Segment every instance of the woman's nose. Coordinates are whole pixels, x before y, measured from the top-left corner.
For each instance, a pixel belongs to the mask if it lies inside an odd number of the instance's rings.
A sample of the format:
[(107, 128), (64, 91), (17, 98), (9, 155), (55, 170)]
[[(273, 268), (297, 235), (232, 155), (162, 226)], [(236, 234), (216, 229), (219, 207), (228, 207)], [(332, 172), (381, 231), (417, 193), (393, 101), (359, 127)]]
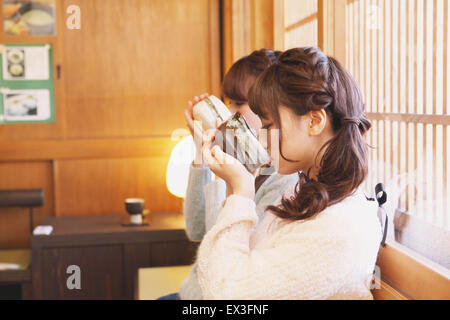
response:
[(247, 122), (257, 136), (262, 126), (262, 123), (260, 119), (256, 114), (251, 111), (250, 106), (249, 108), (248, 105), (246, 106), (241, 107), (240, 112), (244, 117)]

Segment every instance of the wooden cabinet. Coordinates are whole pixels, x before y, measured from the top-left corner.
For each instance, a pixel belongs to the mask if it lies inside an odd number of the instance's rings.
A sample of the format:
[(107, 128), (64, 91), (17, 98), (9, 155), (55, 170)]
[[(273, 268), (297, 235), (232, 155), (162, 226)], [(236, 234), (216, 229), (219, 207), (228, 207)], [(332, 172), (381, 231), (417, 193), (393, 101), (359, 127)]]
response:
[[(92, 246), (61, 248), (54, 248), (42, 249), (40, 253), (41, 255), (42, 299), (122, 299), (126, 298), (123, 288), (124, 283), (123, 272), (123, 262), (124, 264), (122, 245), (99, 246), (93, 245)], [(81, 288), (69, 290), (66, 283), (70, 274), (67, 274), (67, 268), (72, 265), (76, 265), (80, 267), (81, 273)]]
[[(182, 265), (189, 265), (193, 263), (198, 243), (189, 242), (184, 230), (184, 218), (181, 214), (173, 213), (159, 213), (152, 215), (150, 226), (132, 227), (122, 227), (120, 221), (125, 217), (121, 215), (112, 215), (47, 218), (44, 223), (53, 226), (54, 232), (49, 236), (32, 236), (32, 276), (33, 294), (35, 299), (131, 299), (135, 298), (137, 287), (137, 269), (146, 267)], [(67, 280), (73, 273), (67, 273), (68, 267), (73, 265), (79, 267), (81, 289), (68, 289)]]

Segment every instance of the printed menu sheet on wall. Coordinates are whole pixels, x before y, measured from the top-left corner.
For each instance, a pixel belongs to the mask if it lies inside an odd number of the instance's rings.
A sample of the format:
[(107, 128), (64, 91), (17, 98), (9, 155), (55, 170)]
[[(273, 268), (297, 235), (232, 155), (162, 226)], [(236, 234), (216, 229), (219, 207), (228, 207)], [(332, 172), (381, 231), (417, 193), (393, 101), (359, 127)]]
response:
[(1, 61), (0, 68), (1, 79), (0, 82), (0, 124), (15, 123), (54, 122), (54, 95), (52, 65), (52, 52), (51, 45), (47, 44), (36, 44), (24, 45), (26, 44), (14, 45), (6, 44), (0, 46)]

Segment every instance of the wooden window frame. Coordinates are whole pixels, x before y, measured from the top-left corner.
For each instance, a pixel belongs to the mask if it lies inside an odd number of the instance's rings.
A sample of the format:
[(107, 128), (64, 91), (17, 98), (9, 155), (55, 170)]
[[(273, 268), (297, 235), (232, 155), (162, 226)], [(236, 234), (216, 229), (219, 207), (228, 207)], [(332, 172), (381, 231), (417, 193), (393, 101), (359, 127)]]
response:
[(380, 269), (381, 273), (381, 280), (405, 297), (409, 299), (422, 300), (427, 299), (450, 300), (450, 270), (443, 267), (395, 241), (388, 241), (385, 248), (381, 247), (378, 256), (377, 265)]

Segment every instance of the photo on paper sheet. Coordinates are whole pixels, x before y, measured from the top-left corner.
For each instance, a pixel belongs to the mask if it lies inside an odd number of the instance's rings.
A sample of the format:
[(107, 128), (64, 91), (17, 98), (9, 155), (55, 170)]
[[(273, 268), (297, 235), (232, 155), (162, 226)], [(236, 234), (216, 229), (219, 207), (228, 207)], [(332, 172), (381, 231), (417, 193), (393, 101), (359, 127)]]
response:
[(49, 80), (49, 47), (45, 46), (19, 47), (21, 46), (9, 46), (4, 47), (3, 58), (3, 80)]
[(25, 52), (23, 49), (15, 48), (13, 49), (6, 49), (5, 52), (6, 52), (5, 57), (6, 63), (4, 63), (4, 68), (6, 65), (6, 74), (5, 79), (24, 79), (25, 75)]
[(3, 30), (7, 35), (18, 36), (28, 36), (55, 35), (55, 0), (3, 0)]
[(7, 121), (12, 121), (16, 122), (21, 121), (43, 121), (51, 119), (50, 91), (46, 90), (11, 90), (3, 94), (4, 98), (4, 119)]

